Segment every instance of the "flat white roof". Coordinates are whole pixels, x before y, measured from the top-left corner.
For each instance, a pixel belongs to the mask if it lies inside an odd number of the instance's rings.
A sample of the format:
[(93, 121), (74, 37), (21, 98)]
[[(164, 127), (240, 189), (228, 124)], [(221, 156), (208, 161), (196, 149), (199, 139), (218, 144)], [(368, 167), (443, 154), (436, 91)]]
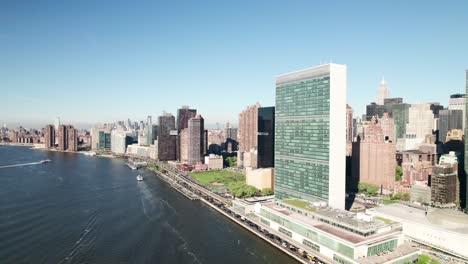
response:
[(330, 63), (328, 64), (324, 64), (295, 71), (279, 75), (276, 76), (276, 84), (278, 84), (290, 82), (296, 80), (311, 78), (316, 77), (323, 75), (329, 74), (332, 67), (348, 67), (344, 64), (338, 64)]
[(410, 222), (417, 222), (418, 224), (430, 226), (449, 231), (460, 233), (468, 236), (468, 215), (464, 214), (464, 213), (449, 209), (444, 209), (430, 208), (426, 217), (425, 210), (419, 209), (396, 203), (394, 204), (369, 209), (369, 211), (375, 211)]

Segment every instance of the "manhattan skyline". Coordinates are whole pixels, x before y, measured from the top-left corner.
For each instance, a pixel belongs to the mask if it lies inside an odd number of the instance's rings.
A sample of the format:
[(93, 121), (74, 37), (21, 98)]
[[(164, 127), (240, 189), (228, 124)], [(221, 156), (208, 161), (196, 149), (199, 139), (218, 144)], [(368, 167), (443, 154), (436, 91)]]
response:
[(462, 43), (467, 43), (466, 28), (468, 18), (464, 13), (468, 8), (468, 2), (456, 1), (442, 5), (419, 1), (408, 3), (400, 1), (386, 3), (334, 1), (330, 3), (315, 3), (299, 1), (289, 6), (280, 1), (221, 3), (207, 1), (202, 3), (180, 2), (169, 3), (149, 2), (128, 3), (115, 1), (70, 3), (5, 1), (0, 4), (0, 20), (3, 26), (0, 30), (0, 78), (2, 113), (0, 123), (36, 126), (51, 123), (57, 115), (68, 122), (92, 124), (125, 119), (142, 120), (148, 115), (157, 116), (164, 111), (175, 114), (180, 105), (189, 105), (202, 113), (208, 124), (230, 122), (236, 125), (239, 113), (244, 106), (258, 102), (263, 106), (274, 106), (274, 80), (277, 75), (328, 62), (348, 64), (348, 102), (355, 110), (355, 115), (365, 113), (365, 106), (375, 99), (381, 78), (385, 76), (392, 97), (403, 97), (405, 102), (412, 103), (437, 101), (446, 106), (449, 94), (464, 93), (466, 63), (468, 54)]

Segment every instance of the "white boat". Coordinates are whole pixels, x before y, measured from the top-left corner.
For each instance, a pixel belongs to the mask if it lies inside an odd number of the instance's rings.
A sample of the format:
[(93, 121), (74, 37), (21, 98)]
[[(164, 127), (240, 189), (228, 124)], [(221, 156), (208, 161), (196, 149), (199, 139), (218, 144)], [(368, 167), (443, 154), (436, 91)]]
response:
[(140, 175), (139, 175), (136, 177), (137, 181), (143, 181), (143, 177)]
[(133, 170), (139, 169), (136, 167), (138, 166), (136, 166), (133, 164), (127, 163), (127, 166)]
[(48, 163), (52, 161), (49, 159), (45, 159), (47, 160), (42, 160), (39, 162), (44, 163)]

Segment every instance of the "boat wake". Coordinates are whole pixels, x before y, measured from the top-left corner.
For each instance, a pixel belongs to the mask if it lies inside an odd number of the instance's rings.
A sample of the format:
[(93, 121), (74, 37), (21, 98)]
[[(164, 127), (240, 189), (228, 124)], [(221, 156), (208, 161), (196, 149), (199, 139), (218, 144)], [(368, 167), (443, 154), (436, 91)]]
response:
[[(97, 216), (95, 213), (89, 220), (86, 227), (84, 228), (79, 237), (75, 242), (73, 246), (69, 249), (66, 257), (59, 262), (59, 264), (64, 263), (70, 263), (74, 259), (78, 258), (84, 249), (88, 249), (94, 247), (96, 238), (96, 235), (92, 235), (91, 233), (95, 233), (97, 225)], [(81, 262), (78, 259), (77, 262)]]
[(142, 207), (143, 212), (145, 216), (149, 221), (153, 221), (160, 217), (160, 211), (155, 201), (155, 199), (151, 191), (148, 187), (145, 181), (139, 183), (140, 194), (140, 199)]
[(7, 165), (0, 166), (0, 169), (8, 168), (19, 167), (26, 166), (37, 165), (45, 163), (47, 163), (50, 161), (40, 161), (38, 162), (23, 163), (19, 164)]
[(202, 263), (195, 253), (188, 249), (188, 243), (180, 233), (179, 231), (172, 226), (167, 222), (165, 222), (163, 226), (170, 230), (171, 233), (175, 234), (178, 239), (182, 242), (179, 246), (178, 249), (182, 250), (184, 252), (193, 259), (193, 263)]

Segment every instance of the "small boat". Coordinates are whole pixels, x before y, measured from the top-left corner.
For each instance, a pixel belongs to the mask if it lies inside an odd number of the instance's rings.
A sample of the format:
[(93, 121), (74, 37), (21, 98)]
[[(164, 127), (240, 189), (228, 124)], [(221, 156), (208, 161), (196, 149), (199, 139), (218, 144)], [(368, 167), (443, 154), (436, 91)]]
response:
[(134, 170), (138, 169), (137, 166), (136, 166), (133, 164), (127, 163), (127, 165), (130, 169)]
[(49, 159), (45, 159), (47, 160), (42, 160), (39, 162), (44, 163), (48, 163), (52, 161)]
[(143, 177), (140, 175), (139, 175), (136, 177), (137, 181), (143, 181)]

